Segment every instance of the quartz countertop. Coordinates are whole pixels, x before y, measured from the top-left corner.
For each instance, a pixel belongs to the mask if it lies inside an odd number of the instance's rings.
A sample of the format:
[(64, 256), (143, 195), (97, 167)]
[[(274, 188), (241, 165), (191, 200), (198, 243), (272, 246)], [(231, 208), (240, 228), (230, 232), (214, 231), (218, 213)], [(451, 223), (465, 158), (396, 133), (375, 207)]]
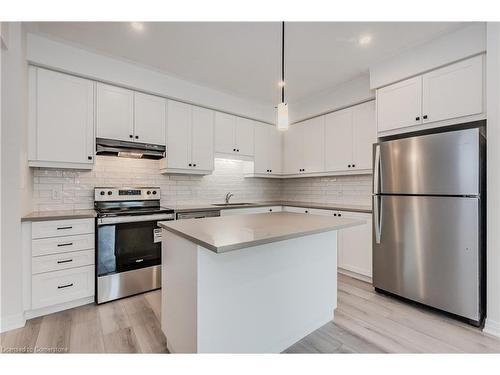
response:
[(54, 220), (73, 219), (92, 218), (96, 218), (96, 212), (92, 209), (85, 210), (64, 210), (42, 211), (34, 211), (29, 214), (22, 217), (20, 221), (41, 221)]
[(285, 212), (277, 212), (275, 213), (268, 213), (215, 217), (199, 219), (191, 219), (175, 221), (165, 221), (157, 223), (164, 229), (189, 240), (205, 248), (217, 253), (221, 253), (269, 243), (330, 231), (341, 229), (364, 224), (364, 220), (355, 220), (337, 217)]
[(278, 200), (276, 201), (249, 202), (250, 204), (243, 205), (221, 206), (216, 206), (210, 203), (190, 204), (183, 204), (169, 207), (175, 210), (175, 212), (189, 212), (198, 211), (219, 210), (243, 208), (261, 207), (268, 206), (285, 206), (309, 208), (356, 212), (368, 213), (372, 213), (372, 207), (369, 205), (353, 205), (337, 203), (322, 203), (314, 202), (292, 201), (282, 201)]

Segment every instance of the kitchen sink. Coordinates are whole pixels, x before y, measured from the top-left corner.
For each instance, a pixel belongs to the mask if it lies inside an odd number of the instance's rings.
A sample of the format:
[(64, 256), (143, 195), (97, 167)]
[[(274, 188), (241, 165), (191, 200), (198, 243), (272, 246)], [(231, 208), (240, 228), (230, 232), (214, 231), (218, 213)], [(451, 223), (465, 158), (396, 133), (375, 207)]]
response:
[(219, 207), (226, 206), (240, 206), (253, 205), (253, 203), (219, 203), (217, 204), (211, 204), (214, 206), (221, 206)]

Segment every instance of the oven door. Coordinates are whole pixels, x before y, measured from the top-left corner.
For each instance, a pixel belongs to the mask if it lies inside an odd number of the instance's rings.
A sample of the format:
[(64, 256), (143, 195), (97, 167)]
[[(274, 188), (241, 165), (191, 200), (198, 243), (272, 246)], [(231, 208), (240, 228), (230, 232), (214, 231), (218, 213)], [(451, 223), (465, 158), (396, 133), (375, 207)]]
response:
[(97, 276), (103, 276), (121, 272), (143, 268), (161, 264), (161, 229), (157, 224), (158, 221), (167, 220), (171, 220), (171, 215), (145, 215), (143, 216), (119, 217), (99, 218), (97, 229)]

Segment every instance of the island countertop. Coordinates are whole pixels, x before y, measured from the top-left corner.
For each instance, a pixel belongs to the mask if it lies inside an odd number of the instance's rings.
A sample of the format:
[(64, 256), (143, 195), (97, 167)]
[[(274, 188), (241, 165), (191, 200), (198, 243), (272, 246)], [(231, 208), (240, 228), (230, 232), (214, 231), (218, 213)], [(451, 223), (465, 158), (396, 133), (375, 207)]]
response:
[(216, 253), (222, 253), (245, 248), (314, 234), (346, 228), (353, 226), (364, 224), (364, 220), (357, 220), (338, 217), (285, 212), (278, 212), (274, 213), (267, 213), (227, 216), (198, 219), (190, 219), (178, 221), (167, 221), (159, 222), (158, 225), (164, 229), (174, 233)]

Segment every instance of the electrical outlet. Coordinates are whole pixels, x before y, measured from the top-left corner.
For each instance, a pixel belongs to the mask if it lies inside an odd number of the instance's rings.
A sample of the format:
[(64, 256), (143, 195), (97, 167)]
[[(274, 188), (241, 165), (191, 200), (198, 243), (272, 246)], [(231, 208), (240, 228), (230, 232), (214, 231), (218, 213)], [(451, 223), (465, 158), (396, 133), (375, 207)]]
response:
[(55, 200), (60, 200), (61, 198), (61, 191), (58, 189), (52, 189), (52, 199)]

